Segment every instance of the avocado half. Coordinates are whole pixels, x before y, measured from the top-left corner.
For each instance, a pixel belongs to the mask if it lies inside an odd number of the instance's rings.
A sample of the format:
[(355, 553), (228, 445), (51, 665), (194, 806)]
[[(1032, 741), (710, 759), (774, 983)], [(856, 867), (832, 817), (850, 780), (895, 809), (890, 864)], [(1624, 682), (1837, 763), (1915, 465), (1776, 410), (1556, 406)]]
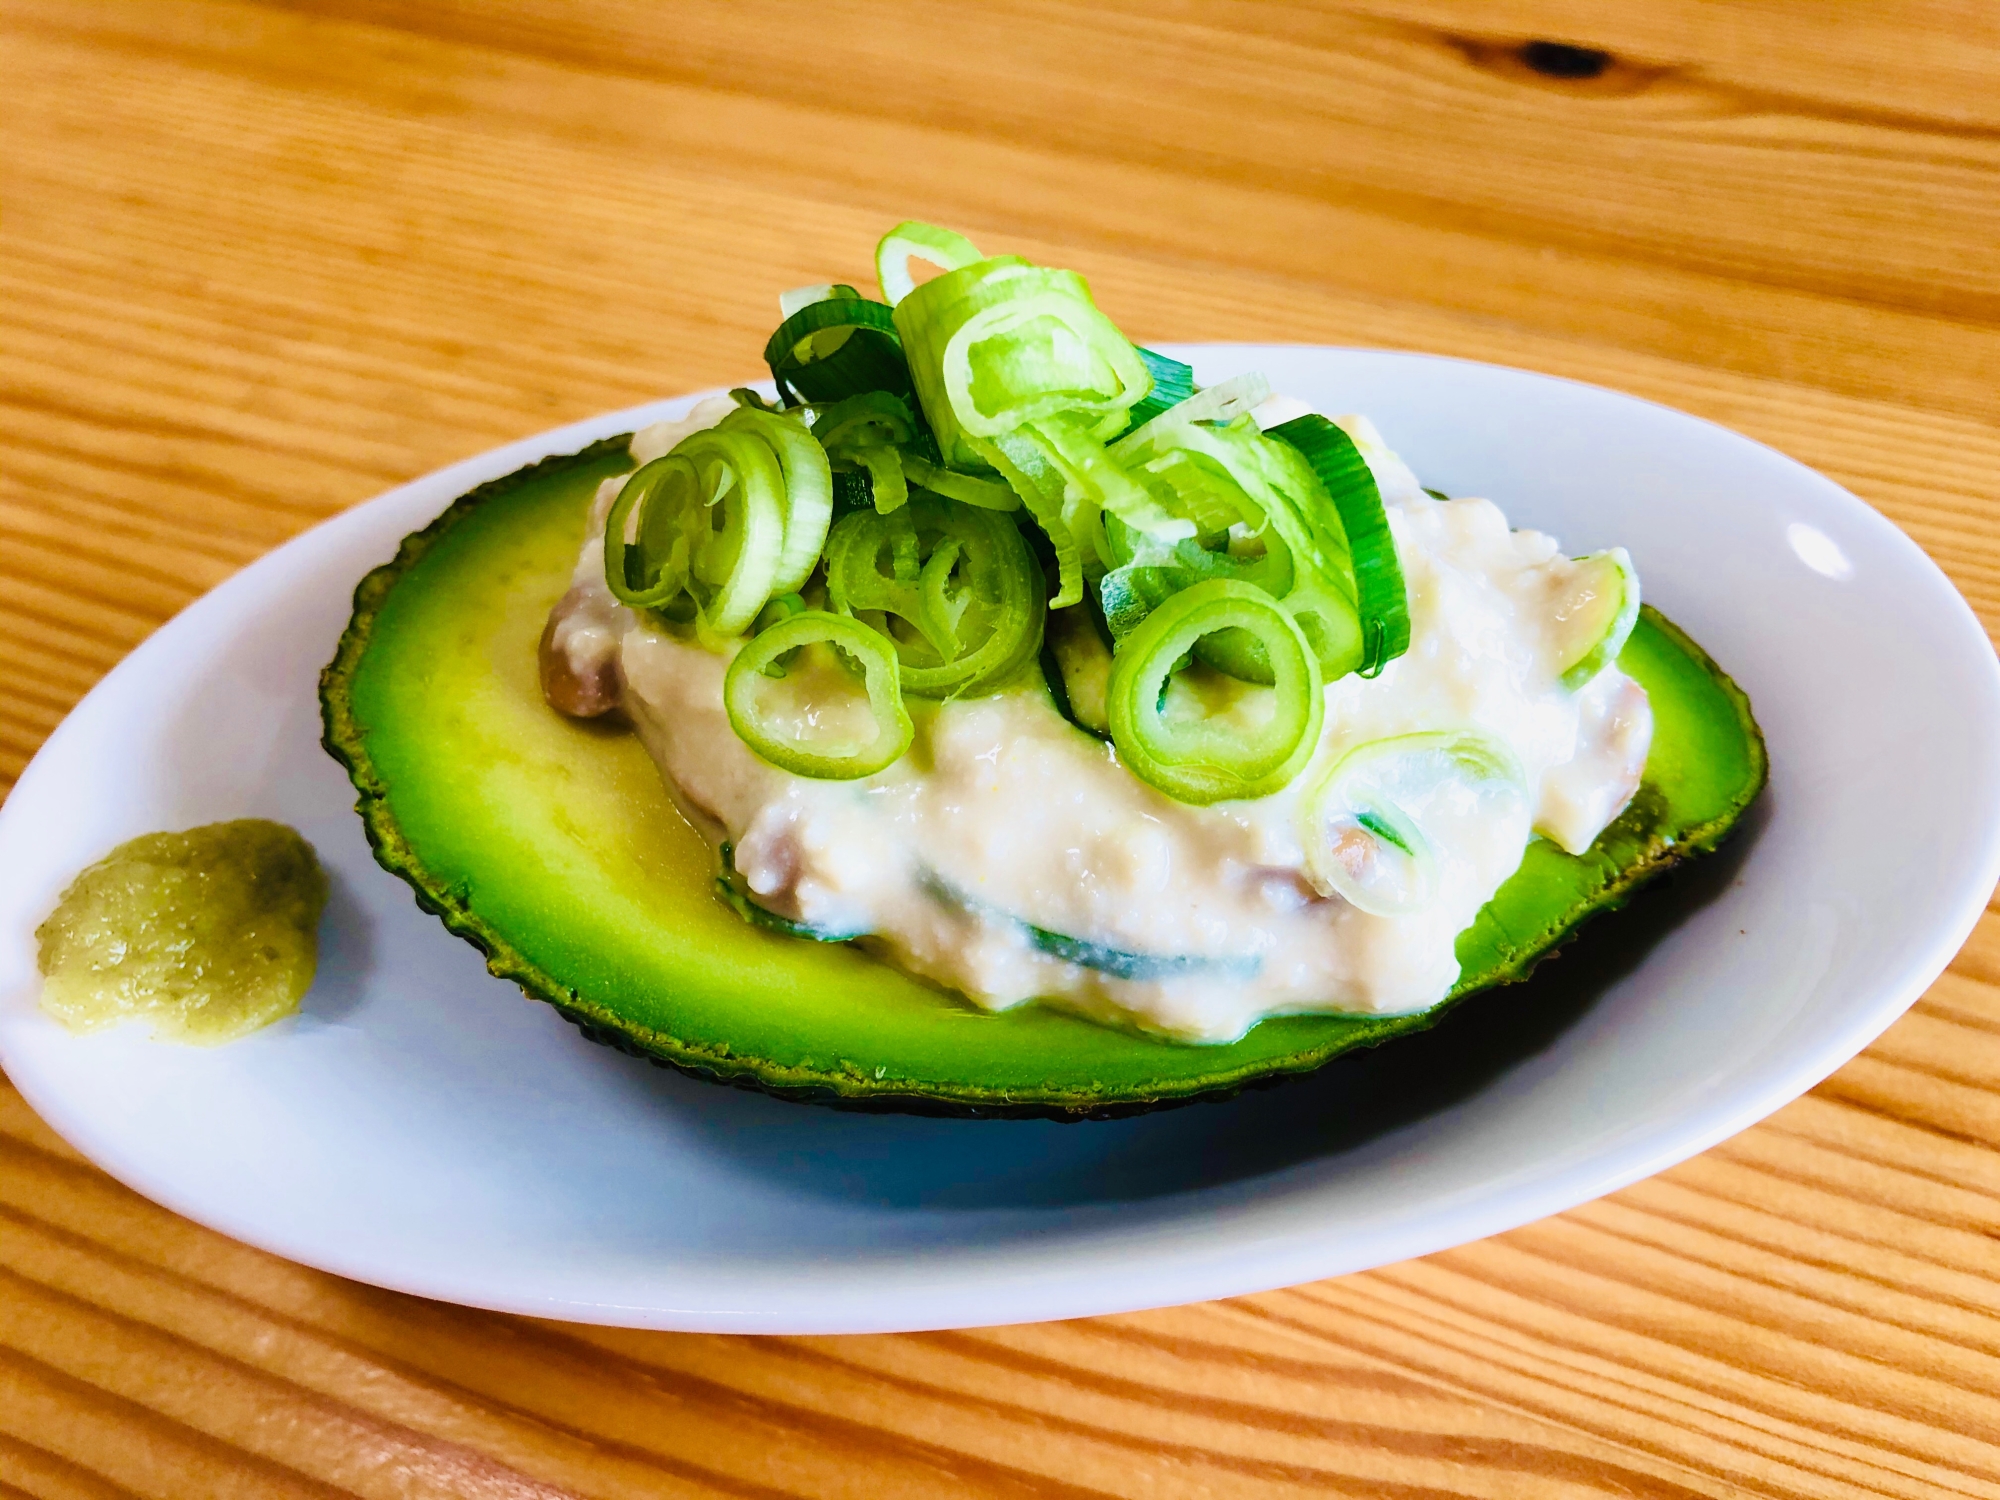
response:
[(717, 892), (714, 854), (674, 808), (636, 735), (561, 717), (540, 698), (535, 648), (549, 607), (567, 589), (590, 500), (599, 482), (632, 466), (622, 437), (524, 469), (466, 494), (357, 586), (352, 619), (321, 681), (325, 747), (348, 768), (377, 861), (412, 885), (419, 904), (485, 953), (489, 970), (556, 1008), (591, 1038), (705, 1079), (843, 1107), (954, 1115), (1104, 1118), (1233, 1093), (1257, 1081), (1314, 1070), (1339, 1054), (1432, 1026), (1450, 1005), (1493, 985), (1519, 980), (1592, 914), (1622, 905), (1633, 890), (1678, 861), (1715, 848), (1763, 786), (1768, 764), (1746, 697), (1690, 639), (1649, 607), (1619, 661), (1650, 692), (1656, 732), (1640, 793), (1582, 858), (1540, 840), (1456, 945), (1463, 977), (1446, 1002), (1415, 1016), (1304, 1015), (1266, 1019), (1233, 1044), (1189, 1046), (1104, 1027), (1037, 1004), (993, 1015), (849, 947), (779, 936), (744, 922)]

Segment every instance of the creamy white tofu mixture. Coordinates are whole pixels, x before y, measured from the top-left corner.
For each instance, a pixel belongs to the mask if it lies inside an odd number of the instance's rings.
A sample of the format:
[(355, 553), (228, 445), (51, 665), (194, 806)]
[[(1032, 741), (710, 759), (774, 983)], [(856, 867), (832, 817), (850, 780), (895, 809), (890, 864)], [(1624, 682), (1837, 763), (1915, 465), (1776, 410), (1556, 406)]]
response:
[[(827, 933), (850, 934), (881, 957), (995, 1010), (1042, 998), (1105, 1021), (1192, 1041), (1234, 1040), (1263, 1016), (1295, 1012), (1410, 1013), (1439, 1003), (1459, 977), (1454, 940), (1517, 867), (1534, 836), (1581, 854), (1637, 791), (1653, 729), (1645, 691), (1612, 665), (1574, 692), (1561, 683), (1581, 569), (1545, 534), (1515, 530), (1488, 499), (1433, 499), (1364, 418), (1342, 417), (1380, 487), (1408, 592), (1412, 645), (1371, 680), (1353, 674), (1325, 686), (1324, 730), (1313, 760), (1285, 789), (1260, 799), (1190, 807), (1149, 788), (1120, 765), (1112, 746), (1065, 720), (1033, 668), (1017, 686), (971, 700), (911, 705), (918, 735), (911, 751), (882, 772), (853, 782), (805, 779), (765, 763), (733, 733), (721, 698), (727, 656), (649, 624), (614, 600), (603, 580), (602, 529), (622, 479), (599, 491), (571, 589), (554, 611), (547, 643), (573, 676), (625, 710), (682, 810), (714, 845), (731, 844), (736, 871), (758, 905)], [(1324, 878), (1344, 846), (1309, 853), (1311, 793), (1354, 748), (1400, 735), (1471, 730), (1519, 764), (1507, 774), (1406, 787), (1400, 804), (1427, 847), (1425, 900), (1399, 912), (1393, 900), (1353, 904)], [(632, 455), (643, 463), (722, 418), (731, 403), (714, 399), (634, 436)], [(1304, 412), (1304, 404), (1274, 396), (1255, 415), (1265, 427)], [(803, 707), (806, 719), (843, 713), (837, 681), (826, 702)]]

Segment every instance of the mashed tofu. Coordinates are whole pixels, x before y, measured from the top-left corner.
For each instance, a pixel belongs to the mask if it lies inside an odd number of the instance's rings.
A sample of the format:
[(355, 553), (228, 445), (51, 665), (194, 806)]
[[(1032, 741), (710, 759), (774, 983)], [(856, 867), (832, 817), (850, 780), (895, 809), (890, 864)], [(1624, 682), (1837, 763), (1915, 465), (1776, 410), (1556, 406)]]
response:
[[(1379, 482), (1408, 590), (1412, 646), (1372, 680), (1352, 675), (1327, 685), (1323, 736), (1312, 763), (1284, 790), (1262, 799), (1194, 807), (1168, 799), (1124, 770), (1112, 747), (1065, 721), (1036, 677), (989, 696), (934, 705), (911, 700), (917, 742), (898, 763), (859, 781), (811, 781), (765, 764), (732, 731), (721, 700), (727, 657), (645, 623), (615, 601), (602, 581), (601, 527), (621, 480), (601, 491), (571, 590), (552, 617), (547, 641), (577, 682), (611, 684), (679, 806), (712, 843), (732, 845), (734, 866), (759, 905), (825, 932), (849, 935), (887, 960), (998, 1010), (1039, 998), (1115, 1023), (1194, 1041), (1230, 1041), (1266, 1015), (1306, 1011), (1410, 1013), (1440, 1002), (1458, 978), (1455, 939), (1518, 866), (1533, 836), (1582, 853), (1636, 792), (1653, 729), (1645, 692), (1613, 666), (1575, 692), (1562, 686), (1560, 609), (1575, 588), (1574, 565), (1545, 534), (1514, 530), (1490, 500), (1430, 498), (1364, 419), (1342, 418)], [(1511, 753), (1522, 774), (1514, 792), (1460, 802), (1425, 826), (1435, 859), (1431, 900), (1406, 915), (1375, 915), (1325, 891), (1311, 876), (1301, 812), (1307, 795), (1351, 748), (1390, 737), (1436, 730), (1476, 730)], [(650, 459), (728, 412), (728, 402), (705, 402), (688, 418), (637, 434), (633, 454)], [(1303, 409), (1274, 397), (1265, 425)]]

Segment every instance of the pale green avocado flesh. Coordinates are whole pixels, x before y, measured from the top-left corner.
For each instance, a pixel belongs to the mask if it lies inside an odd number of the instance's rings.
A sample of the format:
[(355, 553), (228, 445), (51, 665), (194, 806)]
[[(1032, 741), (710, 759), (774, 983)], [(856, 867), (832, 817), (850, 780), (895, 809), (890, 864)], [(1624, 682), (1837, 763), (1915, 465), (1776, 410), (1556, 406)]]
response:
[[(1104, 1027), (1037, 1004), (994, 1015), (841, 944), (785, 938), (746, 923), (717, 893), (715, 855), (673, 807), (636, 736), (557, 715), (540, 698), (535, 647), (550, 606), (566, 589), (597, 483), (631, 466), (622, 438), (524, 470), (468, 494), (358, 586), (352, 622), (322, 680), (326, 747), (348, 767), (378, 860), (413, 886), (420, 904), (486, 953), (490, 970), (557, 1008), (593, 1038), (709, 1079), (812, 1102), (929, 1113), (1103, 1117), (1233, 1092), (1260, 1079), (1312, 1070), (1341, 1053), (1431, 1026), (1451, 1002), (1409, 1017), (1317, 1015), (1267, 1019), (1230, 1045), (1184, 1045)], [(1588, 915), (1620, 905), (1636, 886), (1676, 861), (1714, 848), (1757, 794), (1767, 774), (1763, 745), (1744, 696), (1688, 638), (1649, 608), (1619, 661), (1650, 693), (1656, 730), (1642, 789), (1629, 808), (1580, 859), (1540, 840), (1457, 945), (1464, 975), (1450, 1000), (1524, 976)]]

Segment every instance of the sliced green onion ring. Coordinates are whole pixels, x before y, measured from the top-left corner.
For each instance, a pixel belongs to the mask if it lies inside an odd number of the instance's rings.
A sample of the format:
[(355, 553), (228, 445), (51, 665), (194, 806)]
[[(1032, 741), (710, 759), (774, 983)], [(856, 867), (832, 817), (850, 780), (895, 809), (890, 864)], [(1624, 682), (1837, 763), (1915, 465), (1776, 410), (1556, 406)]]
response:
[[(1290, 575), (1278, 597), (1303, 630), (1327, 681), (1344, 676), (1363, 662), (1363, 642), (1347, 542), (1341, 519), (1303, 455), (1287, 444), (1264, 437), (1246, 414), (1220, 426), (1162, 418), (1113, 446), (1112, 456), (1162, 489), (1168, 509), (1190, 518), (1199, 534), (1212, 537), (1225, 533), (1261, 541), (1267, 558), (1285, 558)], [(1118, 629), (1130, 628), (1129, 606), (1154, 607), (1161, 591), (1191, 582), (1186, 569), (1201, 560), (1154, 537), (1131, 538), (1106, 526), (1114, 561), (1122, 568), (1135, 565), (1165, 568), (1120, 601)], [(1271, 673), (1252, 643), (1239, 636), (1210, 639), (1201, 648), (1205, 659), (1242, 680), (1269, 682)], [(1278, 593), (1277, 562), (1270, 577), (1215, 558), (1198, 571), (1240, 576)], [(1127, 575), (1115, 588), (1147, 581)], [(1107, 619), (1114, 614), (1112, 596), (1106, 593)]]
[(1073, 418), (1058, 415), (1023, 424), (1017, 430), (992, 440), (972, 439), (1021, 497), (1031, 515), (1049, 537), (1058, 562), (1058, 589), (1052, 604), (1062, 608), (1081, 600), (1085, 581), (1102, 575), (1113, 562), (1104, 532), (1108, 515), (1160, 539), (1165, 545), (1195, 535), (1195, 524), (1166, 510), (1146, 478), (1119, 464), (1090, 434), (1087, 417)]
[[(1289, 548), (1275, 532), (1267, 531), (1260, 539), (1237, 536), (1243, 527), (1164, 545), (1131, 529), (1115, 518), (1107, 518), (1105, 530), (1113, 553), (1122, 564), (1106, 574), (1097, 587), (1104, 618), (1115, 642), (1128, 634), (1169, 597), (1208, 578), (1226, 578), (1254, 584), (1283, 603), (1292, 591), (1296, 573)], [(1269, 685), (1274, 679), (1268, 660), (1256, 639), (1241, 631), (1223, 631), (1204, 637), (1194, 648), (1196, 657), (1238, 680)], [(1238, 549), (1239, 542), (1259, 543), (1258, 550)]]
[(1238, 375), (1193, 393), (1179, 403), (1165, 409), (1145, 425), (1134, 428), (1118, 441), (1134, 440), (1134, 446), (1148, 441), (1144, 435), (1155, 421), (1164, 428), (1170, 424), (1192, 422), (1225, 422), (1250, 412), (1271, 394), (1268, 379), (1260, 372), (1253, 371)]
[[(1135, 775), (1176, 800), (1201, 805), (1226, 799), (1262, 797), (1287, 785), (1307, 763), (1317, 745), (1324, 714), (1324, 696), (1318, 664), (1296, 622), (1272, 597), (1252, 584), (1212, 578), (1172, 595), (1121, 643), (1112, 665), (1107, 707), (1112, 738), (1122, 760)], [(1227, 629), (1243, 629), (1263, 647), (1274, 676), (1263, 723), (1247, 723), (1228, 713), (1191, 719), (1164, 713), (1170, 679), (1200, 638)]]
[(1325, 417), (1313, 413), (1273, 427), (1266, 435), (1291, 445), (1304, 456), (1339, 513), (1351, 554), (1363, 648), (1359, 672), (1364, 677), (1375, 677), (1387, 662), (1409, 650), (1411, 628), (1406, 587), (1379, 489), (1361, 453), (1347, 433)]
[(901, 445), (913, 442), (921, 432), (916, 418), (904, 398), (885, 391), (870, 391), (817, 409), (811, 434), (822, 445), (831, 464), (843, 468), (859, 468), (869, 475), (872, 504), (884, 515), (899, 508), (909, 497)]
[(916, 393), (937, 440), (942, 461), (956, 468), (977, 468), (993, 461), (976, 444), (1011, 434), (1025, 422), (1057, 417), (1080, 421), (1099, 443), (1126, 428), (1130, 409), (1148, 394), (1152, 379), (1137, 351), (1091, 300), (1086, 282), (1073, 272), (1031, 265), (1017, 257), (993, 257), (949, 272), (917, 288), (894, 309)]
[(816, 565), (831, 523), (833, 502), (832, 476), (826, 451), (796, 416), (743, 405), (723, 419), (716, 430), (748, 430), (770, 444), (782, 471), (784, 536), (771, 587), (773, 593), (792, 593), (801, 587)]
[(1509, 749), (1481, 731), (1463, 730), (1409, 734), (1365, 743), (1344, 753), (1300, 806), (1301, 829), (1308, 878), (1323, 895), (1338, 895), (1364, 912), (1383, 917), (1405, 916), (1428, 908), (1441, 894), (1440, 835), (1448, 841), (1454, 824), (1473, 819), (1492, 827), (1496, 802), (1504, 803), (1526, 843), (1529, 817), (1523, 772)]
[(1063, 479), (1039, 444), (1020, 435), (1007, 435), (979, 449), (1016, 492), (1031, 517), (1048, 538), (1058, 568), (1058, 588), (1050, 607), (1068, 607), (1081, 601), (1085, 582), (1080, 544), (1066, 517), (1066, 487)]
[[(895, 651), (886, 638), (846, 615), (808, 610), (783, 620), (750, 639), (732, 659), (724, 677), (723, 702), (734, 731), (760, 757), (780, 769), (816, 780), (849, 780), (874, 774), (896, 761), (910, 745), (915, 730), (903, 700)], [(815, 646), (829, 648), (861, 668), (875, 733), (865, 741), (811, 738), (779, 720), (778, 713), (766, 699), (773, 674), (783, 678), (798, 667), (794, 653)]]
[(911, 392), (910, 378), (891, 307), (859, 296), (852, 287), (834, 286), (831, 296), (806, 304), (786, 317), (767, 343), (763, 356), (787, 405), (835, 401), (870, 391)]
[(785, 540), (786, 492), (784, 471), (773, 447), (756, 431), (717, 428), (691, 434), (666, 455), (643, 466), (626, 481), (607, 518), (604, 551), (607, 586), (624, 604), (672, 613), (681, 594), (689, 595), (698, 632), (710, 641), (744, 631), (772, 593)]
[(1034, 655), (1042, 642), (1045, 584), (1018, 528), (1005, 516), (933, 495), (919, 494), (895, 513), (856, 512), (834, 527), (826, 549), (827, 594), (838, 611), (881, 622), (880, 629), (897, 654), (904, 691), (924, 697), (974, 696), (997, 686)]
[(1142, 346), (1134, 346), (1152, 381), (1151, 390), (1128, 413), (1127, 434), (1196, 393), (1191, 366)]
[(917, 221), (907, 221), (892, 230), (877, 243), (876, 262), (878, 278), (885, 301), (893, 307), (905, 300), (916, 287), (908, 265), (912, 259), (922, 260), (950, 272), (983, 259), (976, 246), (963, 236), (949, 230)]
[[(941, 324), (951, 330), (936, 352), (939, 379), (957, 424), (970, 436), (992, 438), (1039, 418), (1090, 419), (1090, 434), (1100, 442), (1124, 428), (1130, 408), (1150, 391), (1151, 379), (1135, 349), (1091, 300), (1085, 282), (1076, 273), (1052, 268), (1002, 266), (997, 273), (957, 285), (953, 278), (940, 278), (938, 285), (951, 283), (958, 299), (947, 304)], [(979, 277), (981, 266), (955, 273), (955, 277)]]

